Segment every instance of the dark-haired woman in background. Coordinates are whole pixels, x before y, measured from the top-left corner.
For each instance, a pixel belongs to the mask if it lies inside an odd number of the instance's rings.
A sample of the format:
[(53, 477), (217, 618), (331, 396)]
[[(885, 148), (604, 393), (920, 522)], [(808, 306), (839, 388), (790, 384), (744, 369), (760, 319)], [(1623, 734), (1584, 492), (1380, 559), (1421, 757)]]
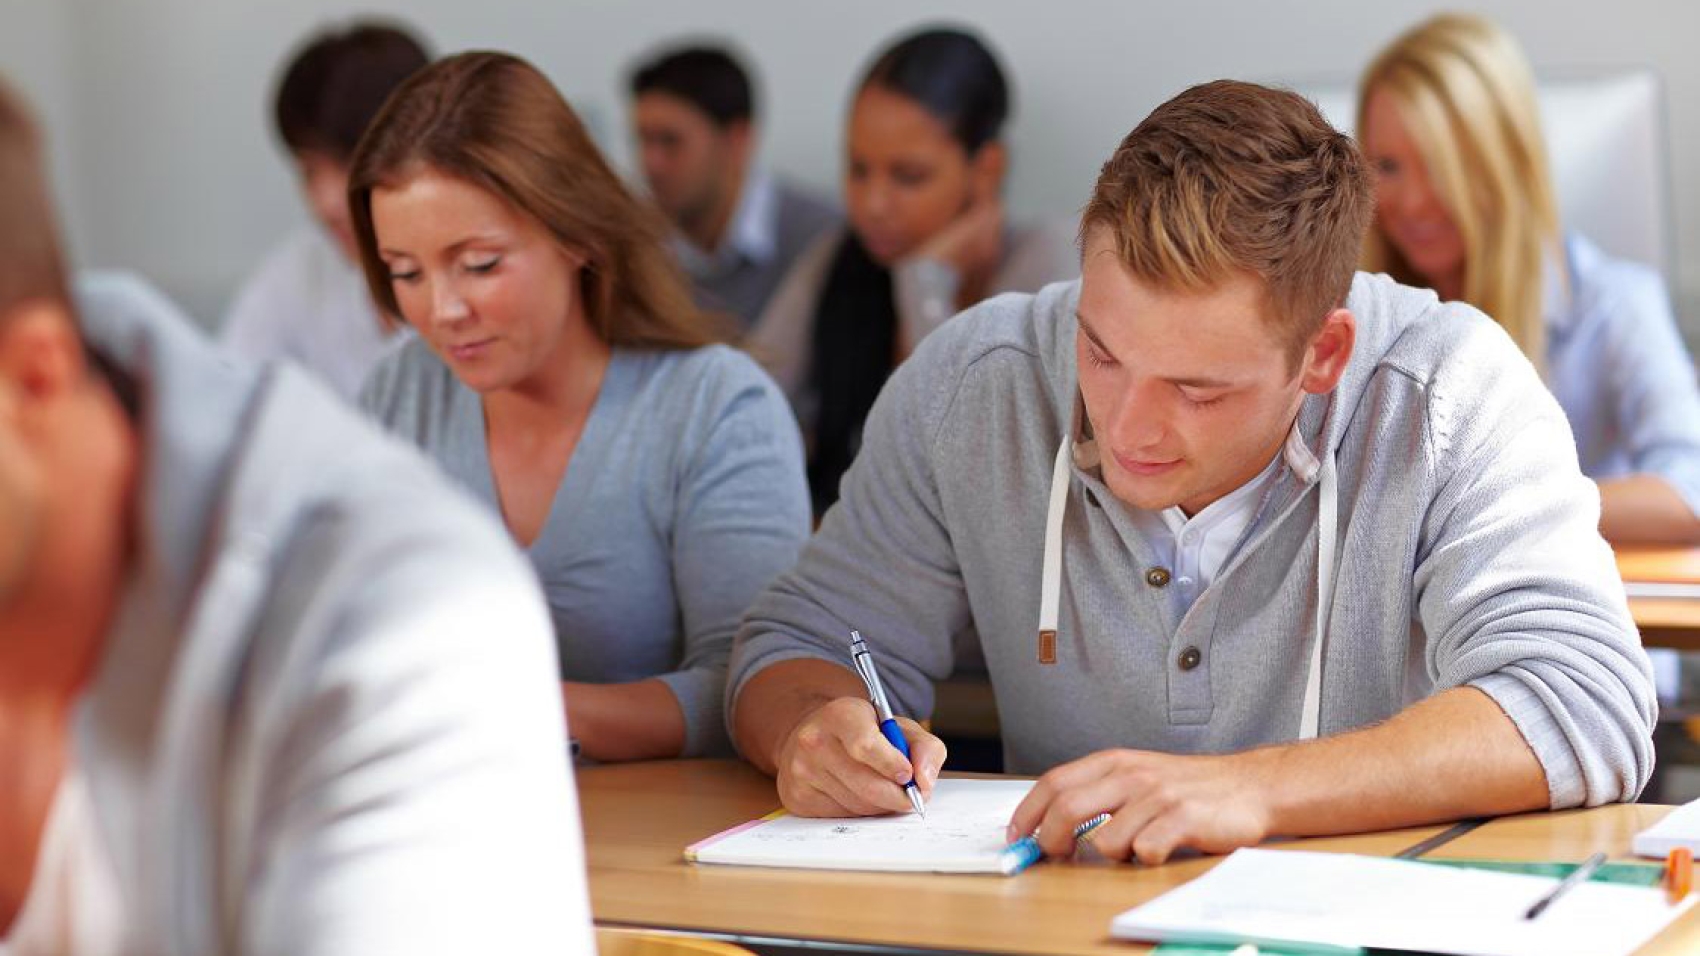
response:
[(421, 445), (446, 471), (499, 512), (540, 576), (555, 624), (570, 729), (592, 760), (615, 761), (730, 752), (722, 711), (727, 658), (741, 614), (768, 582), (794, 562), (808, 533), (809, 518), (798, 429), (778, 389), (747, 356), (713, 341), (668, 250), (660, 215), (631, 196), (605, 162), (565, 100), (535, 67), (503, 53), (467, 53), (434, 64), (397, 91), (362, 140), (350, 178), (350, 204), (361, 257), (375, 299), (419, 334), (377, 367), (362, 391), (362, 404), (393, 431)]
[(1008, 159), (1001, 135), (1011, 98), (1002, 70), (986, 46), (972, 34), (952, 29), (928, 29), (902, 39), (879, 56), (859, 83), (847, 123), (844, 190), (849, 229), (827, 234), (799, 257), (747, 341), (788, 393), (809, 441), (809, 480), (817, 516), (838, 499), (838, 482), (859, 448), (862, 423), (890, 371), (934, 328), (962, 309), (998, 292), (1031, 290), (1078, 274), (1078, 260), (1069, 228), (1016, 228), (1006, 223), (1000, 193)]

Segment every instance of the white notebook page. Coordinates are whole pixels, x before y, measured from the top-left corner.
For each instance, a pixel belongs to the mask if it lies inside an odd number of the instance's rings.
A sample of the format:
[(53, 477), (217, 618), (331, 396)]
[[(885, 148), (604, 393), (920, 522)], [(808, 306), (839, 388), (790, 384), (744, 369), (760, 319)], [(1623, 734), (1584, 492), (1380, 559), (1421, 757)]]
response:
[(687, 858), (700, 863), (848, 870), (999, 873), (999, 855), (1006, 848), (1005, 831), (1013, 811), (1034, 784), (1030, 781), (953, 779), (939, 780), (927, 805), (927, 820), (910, 813), (884, 817), (837, 819), (784, 816), (749, 824), (703, 841), (686, 850)]

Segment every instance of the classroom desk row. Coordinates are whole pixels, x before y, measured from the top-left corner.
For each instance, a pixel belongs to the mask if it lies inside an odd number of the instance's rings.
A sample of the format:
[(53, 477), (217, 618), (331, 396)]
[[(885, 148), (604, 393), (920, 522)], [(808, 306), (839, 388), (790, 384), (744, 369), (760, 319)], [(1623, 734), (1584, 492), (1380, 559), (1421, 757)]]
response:
[[(694, 760), (585, 768), (579, 774), (593, 913), (598, 924), (702, 934), (769, 949), (832, 950), (892, 954), (955, 951), (1013, 954), (1140, 954), (1150, 947), (1110, 939), (1111, 917), (1204, 873), (1217, 859), (1197, 858), (1155, 867), (1103, 862), (1045, 863), (1017, 876), (875, 874), (692, 865), (681, 853), (692, 842), (773, 811), (778, 803), (772, 781), (740, 761)], [(1626, 860), (1632, 836), (1673, 809), (1654, 805), (1619, 805), (1586, 810), (1498, 818), (1432, 852), (1431, 857), (1580, 861), (1598, 850)], [(1389, 856), (1446, 828), (1427, 827), (1359, 836), (1291, 841), (1280, 845), (1297, 849)], [(1643, 956), (1700, 952), (1700, 908), (1695, 908), (1639, 952)]]
[[(582, 769), (579, 774), (593, 911), (598, 924), (669, 930), (731, 939), (767, 949), (820, 950), (824, 948), (873, 953), (915, 953), (944, 950), (1013, 954), (1134, 954), (1150, 948), (1110, 939), (1110, 918), (1205, 872), (1215, 860), (1194, 859), (1153, 867), (1093, 862), (1043, 865), (1015, 878), (769, 870), (691, 865), (682, 859), (684, 846), (767, 813), (778, 805), (772, 782), (748, 766), (735, 761), (673, 761)], [(1495, 820), (1433, 852), (1436, 857), (1579, 861), (1599, 850), (1626, 859), (1631, 837), (1672, 809), (1653, 805), (1623, 805), (1581, 811), (1531, 814)], [(1630, 592), (1631, 611), (1647, 645), (1700, 651), (1700, 549), (1625, 549), (1618, 552), (1618, 567)], [(1286, 843), (1295, 848), (1389, 856), (1445, 828), (1425, 827), (1401, 831)], [(1700, 908), (1695, 909), (1641, 951), (1646, 956), (1700, 952)]]
[(1632, 549), (1624, 548), (1617, 551), (1618, 568), (1628, 590), (1631, 613), (1640, 631), (1645, 646), (1700, 651), (1700, 548)]

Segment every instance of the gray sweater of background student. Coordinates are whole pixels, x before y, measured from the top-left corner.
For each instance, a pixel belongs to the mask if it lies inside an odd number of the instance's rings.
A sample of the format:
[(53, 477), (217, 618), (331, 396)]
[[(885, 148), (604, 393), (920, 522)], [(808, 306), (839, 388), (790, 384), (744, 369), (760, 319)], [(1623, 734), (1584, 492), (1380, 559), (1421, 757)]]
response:
[[(1035, 658), (1047, 492), (1058, 443), (1067, 429), (1078, 435), (1075, 337), (1078, 282), (982, 303), (933, 334), (889, 382), (870, 416), (863, 449), (845, 481), (844, 494), (797, 565), (755, 603), (740, 633), (730, 669), (729, 700), (760, 670), (786, 658), (845, 660), (845, 627), (855, 625), (870, 639), (895, 706), (919, 717), (931, 712), (934, 681), (950, 672), (952, 634), (971, 628), (983, 645), (1000, 712), (1007, 770), (1030, 774), (1100, 749), (1126, 747), (1175, 752), (1226, 752), (1296, 738), (1316, 612), (1318, 493), (1283, 462), (1239, 550), (1185, 612), (1144, 574), (1161, 560), (1094, 469), (1074, 465), (1066, 520), (1058, 663), (1042, 667)], [(1609, 549), (1597, 532), (1598, 491), (1579, 471), (1571, 434), (1559, 406), (1504, 332), (1478, 312), (1376, 276), (1358, 276), (1347, 303), (1358, 321), (1356, 349), (1338, 389), (1304, 401), (1297, 426), (1315, 456), (1334, 455), (1339, 477), (1338, 571), (1322, 674), (1321, 734), (1380, 722), (1427, 694), (1468, 684), (1486, 692), (1511, 717), (1545, 770), (1553, 807), (1632, 800), (1651, 774), (1655, 700), (1651, 677)], [(1180, 664), (1186, 648), (1201, 652), (1190, 671)]]
[[(730, 751), (721, 710), (727, 659), (739, 619), (751, 601), (775, 576), (792, 565), (809, 533), (811, 515), (798, 428), (777, 386), (747, 357), (721, 345), (690, 351), (614, 351), (597, 399), (539, 536), (526, 551), (539, 576), (553, 617), (564, 680), (610, 684), (659, 677), (677, 697), (687, 724), (686, 756)], [(394, 432), (417, 443), (454, 478), (499, 511), (489, 460), (481, 400), (416, 338), (381, 363), (363, 388), (362, 406)]]

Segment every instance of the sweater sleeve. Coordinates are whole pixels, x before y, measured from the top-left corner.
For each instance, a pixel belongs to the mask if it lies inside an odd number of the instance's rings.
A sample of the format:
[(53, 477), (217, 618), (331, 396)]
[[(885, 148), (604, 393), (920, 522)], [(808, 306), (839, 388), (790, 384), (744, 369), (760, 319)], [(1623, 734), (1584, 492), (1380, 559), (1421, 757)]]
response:
[(933, 443), (961, 377), (946, 336), (931, 339), (891, 377), (868, 415), (862, 446), (844, 480), (842, 498), (827, 514), (796, 567), (782, 576), (755, 602), (745, 619), (733, 653), (728, 692), (729, 714), (743, 685), (763, 669), (788, 659), (819, 659), (849, 667), (848, 631), (859, 629), (878, 657), (886, 689), (897, 711), (920, 719), (931, 713), (934, 681), (947, 677), (953, 667), (952, 636), (971, 626), (969, 605), (935, 481)]
[[(1444, 380), (1473, 383), (1456, 395), (1430, 385), (1428, 461), (1436, 489), (1424, 526), (1415, 575), (1417, 613), (1428, 638), (1427, 663), (1437, 689), (1473, 685), (1493, 698), (1519, 730), (1544, 769), (1553, 809), (1634, 800), (1650, 776), (1654, 758), (1651, 733), (1657, 710), (1650, 663), (1639, 642), (1610, 550), (1598, 533), (1599, 499), (1595, 485), (1580, 473), (1568, 425), (1556, 401), (1503, 333), (1485, 322), (1460, 334), (1489, 337), (1487, 351), (1500, 353), (1493, 367), (1507, 371), (1490, 383), (1461, 372)], [(1482, 355), (1482, 349), (1459, 349), (1458, 354)]]
[(684, 646), (680, 668), (660, 678), (677, 697), (686, 719), (687, 735), (684, 757), (732, 752), (722, 713), (728, 657), (742, 614), (773, 579), (793, 565), (809, 534), (812, 516), (797, 425), (775, 386), (742, 355), (736, 358), (716, 414), (679, 481), (677, 509), (672, 538), (673, 581), (683, 620)]
[[(322, 602), (329, 586), (349, 587), (329, 639), (311, 653), (273, 654), (254, 719), (268, 745), (254, 749), (264, 773), (251, 779), (261, 803), (253, 852), (265, 863), (249, 872), (245, 905), (229, 949), (261, 956), (351, 956), (355, 954), (588, 953), (593, 949), (582, 845), (548, 615), (529, 570), (493, 528), (458, 528), (458, 536), (432, 533), (392, 536), (382, 551), (350, 537), (302, 541), (292, 553), (297, 567), (314, 566), (311, 594)], [(277, 633), (272, 646), (289, 647), (288, 634)], [(413, 499), (414, 506), (440, 505), (440, 499)]]
[(292, 303), (299, 307), (301, 292), (295, 286), (302, 282), (300, 263), (304, 253), (299, 240), (293, 240), (271, 254), (242, 285), (218, 331), (219, 344), (233, 354), (256, 361), (285, 357), (298, 358), (290, 333), (298, 317), (288, 313)]

